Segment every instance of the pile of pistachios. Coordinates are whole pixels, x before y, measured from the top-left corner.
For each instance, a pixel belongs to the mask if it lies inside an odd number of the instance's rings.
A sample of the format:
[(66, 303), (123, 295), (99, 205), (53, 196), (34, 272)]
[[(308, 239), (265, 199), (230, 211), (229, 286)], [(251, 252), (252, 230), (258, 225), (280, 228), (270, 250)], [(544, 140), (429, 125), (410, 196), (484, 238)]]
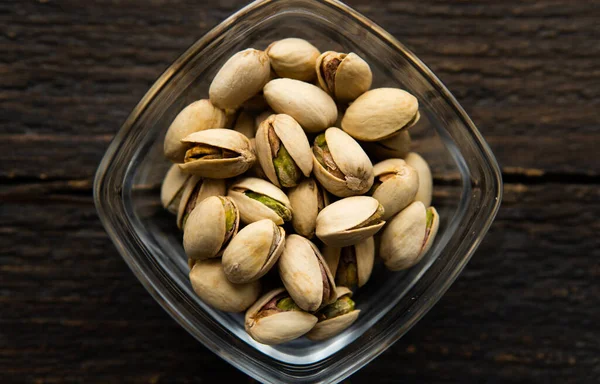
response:
[[(429, 249), (437, 233), (439, 220), (436, 210), (430, 206), (432, 194), (432, 176), (427, 162), (416, 153), (410, 153), (410, 130), (420, 119), (418, 100), (408, 92), (395, 88), (370, 89), (373, 77), (369, 64), (355, 53), (321, 52), (307, 40), (288, 38), (273, 43), (265, 50), (247, 49), (233, 55), (216, 74), (209, 88), (209, 98), (193, 102), (178, 114), (168, 129), (164, 143), (164, 155), (174, 163), (163, 181), (161, 196), (163, 207), (177, 215), (176, 224), (183, 232), (183, 245), (191, 271), (189, 277), (195, 293), (207, 304), (219, 310), (231, 312), (245, 312), (245, 330), (258, 342), (271, 345), (287, 342), (304, 335), (313, 341), (327, 339), (349, 327), (360, 315), (352, 298), (352, 292), (368, 283), (377, 254), (391, 272), (406, 269), (418, 263)], [(274, 276), (279, 288), (262, 293), (261, 280)]]

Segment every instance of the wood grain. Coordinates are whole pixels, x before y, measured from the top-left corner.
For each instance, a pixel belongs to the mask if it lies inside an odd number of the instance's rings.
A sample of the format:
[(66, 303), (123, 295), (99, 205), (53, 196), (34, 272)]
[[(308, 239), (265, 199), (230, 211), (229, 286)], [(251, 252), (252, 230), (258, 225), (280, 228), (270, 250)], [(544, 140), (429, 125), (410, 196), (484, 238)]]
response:
[[(494, 225), (465, 271), (432, 311), (401, 340), (348, 381), (358, 382), (449, 383), (478, 382), (501, 383), (591, 383), (600, 380), (600, 327), (597, 320), (600, 303), (600, 221), (600, 164), (596, 155), (600, 142), (598, 111), (600, 104), (600, 28), (600, 3), (551, 0), (493, 2), (478, 0), (466, 2), (426, 0), (421, 1), (347, 0), (349, 4), (381, 25), (422, 58), (458, 98), (497, 155), (506, 182), (503, 206)], [(41, 0), (37, 2), (0, 2), (0, 251), (0, 381), (42, 383), (82, 382), (175, 383), (226, 381), (253, 382), (194, 340), (159, 307), (132, 275), (108, 239), (96, 215), (91, 195), (93, 174), (109, 142), (137, 102), (166, 67), (199, 37), (246, 2), (240, 0), (176, 1), (105, 0), (90, 2)], [(447, 184), (450, 176), (437, 174), (437, 181)]]

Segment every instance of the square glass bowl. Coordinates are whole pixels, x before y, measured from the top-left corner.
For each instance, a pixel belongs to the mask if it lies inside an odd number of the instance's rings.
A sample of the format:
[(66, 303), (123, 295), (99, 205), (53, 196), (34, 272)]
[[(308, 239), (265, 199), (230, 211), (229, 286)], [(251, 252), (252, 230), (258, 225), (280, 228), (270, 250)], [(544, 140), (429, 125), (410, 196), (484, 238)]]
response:
[[(498, 210), (501, 198), (501, 175), (493, 155), (470, 119), (447, 89), (425, 65), (394, 38), (372, 22), (340, 2), (332, 0), (265, 0), (254, 2), (227, 19), (200, 39), (168, 68), (138, 104), (115, 137), (99, 166), (94, 185), (95, 202), (101, 219), (110, 237), (138, 279), (165, 310), (194, 337), (231, 364), (262, 382), (337, 382), (348, 376), (373, 359), (405, 334), (437, 301), (456, 278), (482, 240)], [(223, 313), (207, 307), (194, 293), (188, 279), (188, 266), (174, 218), (160, 206), (160, 184), (169, 164), (162, 153), (165, 132), (178, 112), (191, 102), (207, 97), (210, 82), (223, 63), (235, 52), (250, 47), (265, 49), (270, 42), (285, 37), (299, 37), (309, 40), (322, 51), (356, 52), (370, 64), (374, 77), (373, 88), (385, 86), (405, 88), (419, 99), (421, 118), (418, 125), (411, 129), (414, 149), (427, 159), (435, 176), (434, 203), (440, 214), (440, 229), (433, 247), (418, 265), (404, 272), (391, 273), (379, 264), (375, 266), (370, 282), (353, 296), (362, 313), (353, 326), (332, 339), (317, 343), (302, 339), (279, 346), (265, 346), (254, 341), (244, 331), (242, 314)]]

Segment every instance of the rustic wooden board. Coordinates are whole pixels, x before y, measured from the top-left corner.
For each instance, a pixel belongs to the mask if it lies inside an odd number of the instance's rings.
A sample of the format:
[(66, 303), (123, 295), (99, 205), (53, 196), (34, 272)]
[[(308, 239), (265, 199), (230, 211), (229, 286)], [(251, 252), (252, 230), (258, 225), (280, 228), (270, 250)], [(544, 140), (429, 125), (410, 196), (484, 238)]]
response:
[[(597, 382), (600, 378), (600, 328), (597, 321), (600, 304), (600, 221), (600, 164), (596, 155), (599, 145), (600, 61), (600, 3), (558, 0), (494, 2), (348, 0), (351, 4), (404, 42), (435, 71), (471, 115), (499, 159), (506, 183), (504, 203), (495, 224), (463, 274), (431, 312), (400, 341), (349, 381), (436, 383), (490, 382), (495, 383)], [(240, 0), (110, 1), (91, 2), (41, 0), (37, 2), (0, 2), (0, 282), (0, 382), (93, 382), (172, 383), (250, 380), (191, 338), (148, 295), (118, 255), (97, 219), (91, 196), (92, 176), (113, 135), (159, 74), (195, 40), (246, 2)]]

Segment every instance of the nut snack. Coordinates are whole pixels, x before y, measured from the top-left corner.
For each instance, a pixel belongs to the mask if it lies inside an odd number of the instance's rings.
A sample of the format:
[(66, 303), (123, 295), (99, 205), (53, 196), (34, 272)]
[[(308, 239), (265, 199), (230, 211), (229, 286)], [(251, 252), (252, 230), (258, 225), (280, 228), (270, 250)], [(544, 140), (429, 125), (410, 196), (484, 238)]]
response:
[(433, 177), (427, 161), (411, 149), (410, 129), (420, 120), (419, 101), (407, 91), (396, 88), (371, 89), (373, 74), (367, 61), (356, 52), (321, 51), (309, 41), (291, 37), (273, 42), (262, 50), (249, 48), (231, 56), (216, 74), (204, 99), (191, 103), (177, 115), (166, 132), (163, 155), (173, 163), (165, 176), (160, 192), (161, 205), (175, 216), (174, 225), (183, 231), (183, 248), (188, 260), (190, 282), (194, 292), (204, 304), (221, 311), (245, 312), (244, 329), (256, 342), (269, 345), (285, 343), (304, 336), (314, 342), (332, 338), (354, 325), (361, 313), (361, 297), (355, 293), (367, 284), (377, 286), (381, 277), (370, 278), (379, 257), (390, 271), (406, 270), (419, 262), (432, 246), (440, 225), (437, 210), (432, 205)]

